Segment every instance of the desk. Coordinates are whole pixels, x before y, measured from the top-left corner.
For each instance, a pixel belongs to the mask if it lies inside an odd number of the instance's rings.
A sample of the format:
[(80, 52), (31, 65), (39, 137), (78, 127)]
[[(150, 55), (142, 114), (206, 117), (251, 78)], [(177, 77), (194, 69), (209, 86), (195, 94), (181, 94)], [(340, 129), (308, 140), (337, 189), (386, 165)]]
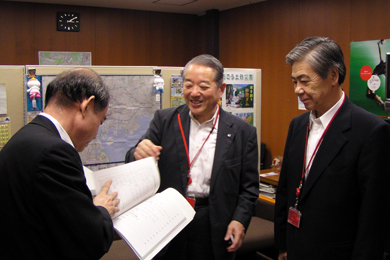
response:
[[(279, 175), (279, 174), (277, 175), (270, 176), (264, 177), (260, 176), (260, 181), (262, 182), (276, 186), (278, 185)], [(260, 194), (259, 197), (259, 199), (269, 202), (273, 203), (273, 204), (275, 203), (275, 199), (264, 196)], [(272, 169), (263, 169), (265, 170), (260, 170), (260, 175), (263, 174), (273, 172), (275, 171)]]
[[(260, 181), (266, 183), (276, 186), (278, 185), (279, 176), (279, 172), (278, 175), (269, 176), (265, 177), (260, 176)], [(264, 170), (260, 170), (260, 175), (262, 174), (269, 173), (275, 171), (272, 169), (266, 169)]]

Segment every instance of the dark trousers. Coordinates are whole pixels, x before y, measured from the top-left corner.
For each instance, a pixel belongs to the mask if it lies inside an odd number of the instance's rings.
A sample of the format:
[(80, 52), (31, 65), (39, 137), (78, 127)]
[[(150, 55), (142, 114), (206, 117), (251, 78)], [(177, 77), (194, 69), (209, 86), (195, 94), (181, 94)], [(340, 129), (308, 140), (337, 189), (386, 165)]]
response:
[(209, 205), (196, 205), (195, 208), (196, 213), (194, 219), (161, 251), (155, 259), (162, 260), (214, 260), (213, 250), (211, 240), (210, 222), (209, 213)]

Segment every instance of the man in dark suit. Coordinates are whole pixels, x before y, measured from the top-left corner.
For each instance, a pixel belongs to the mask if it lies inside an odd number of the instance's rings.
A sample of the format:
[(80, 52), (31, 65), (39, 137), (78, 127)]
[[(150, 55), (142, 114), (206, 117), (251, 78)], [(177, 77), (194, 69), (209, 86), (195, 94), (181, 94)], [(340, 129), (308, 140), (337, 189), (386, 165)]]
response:
[(296, 46), (286, 57), (287, 63), (292, 65), (292, 77), (295, 93), (309, 111), (293, 119), (289, 128), (277, 192), (275, 211), (275, 243), (280, 250), (279, 259), (300, 260), (330, 260), (362, 259), (369, 260), (382, 259), (385, 236), (388, 230), (390, 198), (389, 194), (390, 176), (386, 161), (390, 156), (390, 126), (380, 118), (354, 105), (346, 96), (341, 86), (345, 78), (346, 70), (342, 51), (336, 43), (328, 38), (312, 37), (306, 39)]
[[(190, 203), (194, 203), (196, 214), (194, 219), (161, 253), (161, 259), (203, 259), (234, 259), (236, 250), (240, 247), (246, 230), (253, 214), (259, 190), (258, 157), (258, 150), (256, 129), (242, 120), (222, 110), (218, 104), (226, 86), (223, 82), (223, 68), (221, 63), (211, 55), (200, 55), (188, 62), (182, 73), (184, 84), (183, 90), (186, 104), (180, 107), (161, 110), (156, 112), (148, 130), (137, 145), (128, 151), (126, 158), (127, 162), (151, 156), (155, 156), (159, 160), (158, 164), (161, 176), (161, 182), (160, 191), (172, 186), (184, 195)], [(231, 237), (233, 241), (229, 243)]]
[(66, 71), (55, 78), (47, 87), (44, 113), (40, 114), (30, 123), (19, 130), (0, 151), (0, 197), (2, 198), (0, 220), (0, 259), (98, 259), (108, 251), (113, 239), (113, 227), (111, 217), (118, 209), (117, 193), (107, 194), (111, 181), (107, 182), (102, 190), (93, 201), (84, 176), (83, 168), (79, 154), (97, 134), (99, 125), (105, 120), (109, 99), (109, 93), (100, 76), (90, 69), (82, 68)]

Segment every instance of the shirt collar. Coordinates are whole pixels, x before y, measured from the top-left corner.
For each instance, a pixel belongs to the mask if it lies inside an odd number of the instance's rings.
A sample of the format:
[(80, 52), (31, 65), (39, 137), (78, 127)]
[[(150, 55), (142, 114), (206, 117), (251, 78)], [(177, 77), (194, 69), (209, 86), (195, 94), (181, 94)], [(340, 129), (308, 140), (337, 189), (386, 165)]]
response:
[[(219, 109), (217, 104), (217, 109), (216, 109), (214, 114), (213, 117), (206, 121), (202, 124), (199, 123), (198, 121), (193, 115), (190, 109), (189, 114), (192, 120), (199, 125), (200, 125), (206, 124), (211, 122), (212, 124), (216, 118), (216, 117), (218, 113), (218, 111), (220, 108)], [(218, 129), (217, 125), (219, 124), (215, 124), (215, 129)]]
[(312, 110), (310, 114), (310, 129), (311, 129), (314, 122), (320, 123), (325, 127), (327, 126), (332, 119), (335, 114), (341, 106), (345, 97), (345, 94), (343, 90), (342, 94), (343, 92), (342, 96), (336, 104), (320, 117), (318, 118), (316, 118), (315, 112)]
[(39, 115), (43, 116), (50, 120), (55, 126), (60, 135), (61, 139), (72, 146), (73, 147), (74, 147), (73, 143), (70, 138), (68, 134), (61, 125), (55, 118), (48, 114), (43, 112), (42, 111)]

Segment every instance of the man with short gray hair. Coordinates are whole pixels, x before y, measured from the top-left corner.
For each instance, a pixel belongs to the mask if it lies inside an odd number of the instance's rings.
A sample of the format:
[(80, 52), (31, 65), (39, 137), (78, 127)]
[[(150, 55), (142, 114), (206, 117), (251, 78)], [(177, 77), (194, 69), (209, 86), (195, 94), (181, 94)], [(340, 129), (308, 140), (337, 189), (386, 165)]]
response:
[(295, 93), (309, 111), (293, 119), (290, 124), (284, 152), (283, 161), (277, 192), (275, 210), (275, 244), (280, 251), (279, 260), (344, 260), (349, 259), (380, 260), (383, 256), (385, 236), (388, 230), (390, 199), (388, 189), (390, 185), (390, 174), (384, 158), (390, 158), (390, 126), (382, 119), (356, 106), (348, 99), (341, 86), (345, 79), (346, 71), (342, 50), (333, 40), (323, 37), (310, 37), (298, 44), (286, 57), (286, 62), (292, 66), (292, 78)]
[(218, 103), (222, 97), (226, 85), (223, 81), (223, 67), (219, 60), (210, 55), (199, 55), (188, 62), (183, 71), (183, 91), (186, 104), (179, 107), (164, 109), (156, 112), (148, 130), (135, 147), (131, 148), (126, 155), (126, 162), (137, 160), (153, 155), (157, 160), (161, 176), (160, 191), (172, 187), (179, 191), (193, 206), (196, 212), (195, 216), (191, 223), (173, 239), (167, 247), (155, 259), (180, 260), (225, 260), (234, 259), (235, 253), (241, 245), (246, 231), (254, 211), (259, 191), (258, 152), (256, 128), (250, 125), (243, 120), (223, 110)]

